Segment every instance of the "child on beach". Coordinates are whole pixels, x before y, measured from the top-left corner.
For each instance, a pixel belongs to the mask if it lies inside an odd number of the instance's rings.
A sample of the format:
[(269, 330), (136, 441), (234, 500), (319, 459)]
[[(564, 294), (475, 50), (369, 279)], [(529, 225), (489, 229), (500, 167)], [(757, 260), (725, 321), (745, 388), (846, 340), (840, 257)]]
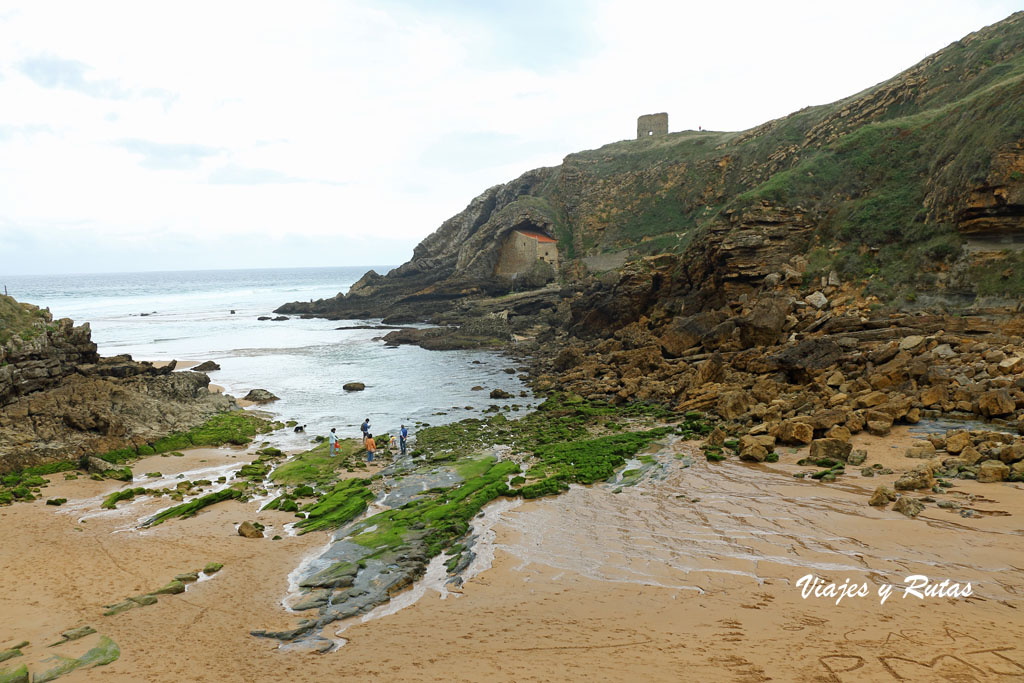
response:
[(367, 462), (373, 462), (376, 450), (376, 444), (372, 434), (367, 431), (365, 443), (367, 452)]

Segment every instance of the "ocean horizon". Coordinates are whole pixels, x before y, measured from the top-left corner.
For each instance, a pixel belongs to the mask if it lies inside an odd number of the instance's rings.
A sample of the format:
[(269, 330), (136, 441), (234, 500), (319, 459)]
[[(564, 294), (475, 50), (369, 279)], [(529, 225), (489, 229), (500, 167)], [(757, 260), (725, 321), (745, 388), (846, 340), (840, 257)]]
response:
[[(282, 446), (302, 446), (312, 435), (325, 434), (332, 426), (345, 436), (358, 437), (358, 425), (368, 416), (374, 432), (395, 434), (401, 425), (440, 424), (478, 415), (491, 404), (489, 391), (498, 387), (514, 395), (522, 408), (535, 403), (518, 374), (505, 371), (515, 364), (507, 357), (489, 351), (429, 351), (413, 346), (389, 347), (379, 340), (388, 330), (364, 328), (379, 326), (379, 318), (342, 321), (293, 317), (280, 321), (257, 319), (276, 316), (272, 310), (288, 302), (332, 297), (347, 290), (370, 269), (384, 275), (392, 266), (347, 266), (11, 276), (0, 282), (19, 301), (49, 309), (54, 318), (71, 318), (76, 324), (89, 323), (101, 356), (129, 354), (136, 360), (194, 362), (215, 361), (222, 369), (210, 372), (211, 382), (238, 398), (254, 388), (267, 389), (281, 399), (260, 407), (280, 418), (308, 425), (305, 436), (285, 437)], [(341, 386), (348, 382), (364, 382), (366, 390), (346, 393)]]

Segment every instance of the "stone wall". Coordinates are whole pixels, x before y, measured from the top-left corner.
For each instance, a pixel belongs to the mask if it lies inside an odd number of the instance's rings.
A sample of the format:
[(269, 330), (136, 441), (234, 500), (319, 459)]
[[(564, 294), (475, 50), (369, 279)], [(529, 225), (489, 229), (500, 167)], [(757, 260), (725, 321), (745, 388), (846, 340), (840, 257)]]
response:
[(517, 230), (512, 230), (508, 235), (503, 243), (495, 270), (495, 275), (499, 277), (512, 277), (527, 270), (539, 259), (551, 264), (557, 268), (557, 245), (553, 242), (542, 242), (530, 233)]
[(642, 139), (647, 137), (668, 135), (668, 113), (657, 113), (640, 116), (637, 120), (637, 139)]

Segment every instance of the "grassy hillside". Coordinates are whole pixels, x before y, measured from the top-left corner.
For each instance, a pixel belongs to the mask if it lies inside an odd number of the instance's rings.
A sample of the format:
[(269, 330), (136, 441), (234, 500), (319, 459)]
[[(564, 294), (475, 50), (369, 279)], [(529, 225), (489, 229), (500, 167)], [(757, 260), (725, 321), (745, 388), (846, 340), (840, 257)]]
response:
[(635, 255), (684, 251), (705, 228), (729, 224), (751, 207), (767, 205), (805, 210), (816, 226), (816, 237), (805, 249), (821, 268), (835, 268), (845, 277), (879, 277), (892, 282), (912, 282), (923, 262), (952, 261), (962, 252), (956, 221), (971, 190), (1000, 185), (1024, 187), (1024, 175), (1012, 164), (1024, 141), (1024, 15), (1018, 14), (953, 44), (892, 79), (839, 102), (806, 109), (741, 133), (684, 131), (659, 138), (623, 141), (567, 157), (554, 182), (542, 192), (562, 218), (557, 233), (560, 249), (569, 258), (628, 249)]

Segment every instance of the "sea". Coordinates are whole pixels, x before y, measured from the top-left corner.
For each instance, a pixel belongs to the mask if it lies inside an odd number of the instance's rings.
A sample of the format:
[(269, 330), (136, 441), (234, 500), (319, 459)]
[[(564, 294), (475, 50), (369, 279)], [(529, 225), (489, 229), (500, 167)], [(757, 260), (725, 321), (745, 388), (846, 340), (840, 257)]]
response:
[[(283, 446), (298, 447), (333, 427), (343, 436), (358, 437), (360, 422), (369, 417), (373, 434), (396, 434), (403, 423), (414, 433), (419, 427), (477, 417), (493, 403), (523, 412), (536, 404), (511, 358), (489, 351), (429, 351), (413, 346), (389, 347), (380, 339), (388, 330), (358, 328), (381, 324), (379, 319), (340, 320), (304, 319), (291, 315), (287, 321), (257, 320), (287, 302), (327, 298), (346, 291), (371, 268), (383, 275), (391, 266), (217, 270), (27, 276), (4, 276), (0, 283), (17, 300), (48, 308), (55, 318), (72, 318), (77, 325), (88, 321), (101, 356), (128, 354), (138, 361), (215, 361), (222, 369), (208, 373), (212, 382), (238, 398), (254, 388), (268, 389), (280, 399), (260, 407), (281, 420), (295, 420), (306, 427), (305, 433), (274, 439)], [(489, 399), (491, 389), (503, 389), (517, 398), (502, 400)], [(341, 387), (348, 382), (364, 382), (364, 391), (347, 392)]]

